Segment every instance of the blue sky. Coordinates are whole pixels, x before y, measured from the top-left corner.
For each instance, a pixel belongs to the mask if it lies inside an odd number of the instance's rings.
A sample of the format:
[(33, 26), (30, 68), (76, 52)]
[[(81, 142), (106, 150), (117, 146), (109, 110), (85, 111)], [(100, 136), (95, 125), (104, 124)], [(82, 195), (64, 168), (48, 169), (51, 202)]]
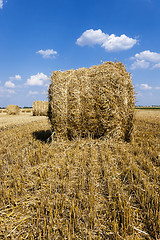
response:
[(117, 60), (123, 62), (128, 70), (131, 74), (136, 93), (136, 105), (160, 105), (160, 4), (160, 0), (114, 0), (110, 1), (106, 0), (37, 0), (0, 0), (0, 107), (5, 107), (9, 104), (15, 104), (21, 107), (28, 106), (32, 106), (34, 100), (47, 100), (47, 91), (50, 77), (53, 71), (58, 70), (76, 69), (82, 67), (90, 67), (93, 65), (101, 64), (101, 61), (113, 61)]

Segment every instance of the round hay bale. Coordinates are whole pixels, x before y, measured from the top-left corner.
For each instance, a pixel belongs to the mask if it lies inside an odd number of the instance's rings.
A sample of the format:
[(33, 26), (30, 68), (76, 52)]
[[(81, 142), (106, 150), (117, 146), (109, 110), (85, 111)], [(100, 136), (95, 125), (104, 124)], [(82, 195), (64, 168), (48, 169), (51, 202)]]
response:
[(20, 108), (16, 105), (8, 105), (6, 109), (7, 114), (12, 115), (18, 115), (20, 112)]
[(90, 136), (94, 138), (99, 138), (101, 137), (106, 138), (110, 137), (119, 138), (129, 141), (132, 131), (135, 102), (134, 91), (130, 74), (126, 70), (124, 65), (119, 62), (106, 62), (101, 65), (92, 67), (87, 69), (86, 68), (82, 68), (75, 70), (70, 70), (62, 72), (60, 71), (55, 71), (51, 77), (51, 83), (49, 89), (49, 107), (48, 116), (52, 125), (52, 129), (57, 137), (72, 139), (76, 137), (85, 137)]
[(48, 102), (46, 101), (34, 101), (33, 104), (33, 109), (32, 107), (33, 111), (33, 116), (47, 116), (48, 114)]

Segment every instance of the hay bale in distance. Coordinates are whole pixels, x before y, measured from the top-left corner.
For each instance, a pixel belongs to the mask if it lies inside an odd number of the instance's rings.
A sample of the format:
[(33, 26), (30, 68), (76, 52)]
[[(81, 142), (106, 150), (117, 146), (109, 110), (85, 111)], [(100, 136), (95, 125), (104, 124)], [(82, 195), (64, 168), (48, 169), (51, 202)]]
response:
[(106, 138), (110, 137), (119, 138), (129, 141), (133, 126), (133, 121), (135, 102), (134, 91), (130, 74), (126, 70), (124, 65), (119, 62), (106, 62), (101, 65), (88, 68), (82, 68), (75, 70), (70, 70), (62, 72), (60, 71), (55, 71), (51, 77), (51, 83), (49, 89), (49, 107), (48, 116), (52, 125), (52, 129), (55, 133), (57, 137), (70, 139), (78, 137), (83, 137), (90, 136), (94, 138), (98, 138), (102, 137)]
[(7, 114), (12, 115), (18, 115), (20, 113), (20, 109), (19, 106), (15, 105), (8, 105), (6, 109)]
[(48, 102), (46, 101), (34, 101), (33, 104), (33, 116), (47, 116), (48, 108)]

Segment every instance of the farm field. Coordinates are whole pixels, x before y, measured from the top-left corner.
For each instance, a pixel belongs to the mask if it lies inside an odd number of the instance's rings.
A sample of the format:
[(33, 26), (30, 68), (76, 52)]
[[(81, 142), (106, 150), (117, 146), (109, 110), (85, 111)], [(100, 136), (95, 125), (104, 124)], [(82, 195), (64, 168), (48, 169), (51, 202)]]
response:
[(22, 113), (22, 112), (18, 115), (8, 115), (5, 113), (0, 113), (0, 129), (5, 128), (6, 128), (17, 125), (17, 126), (20, 125), (26, 124), (31, 122), (40, 121), (43, 119), (46, 119), (46, 117), (42, 116), (38, 117), (40, 116), (33, 116), (31, 112), (27, 113)]
[(140, 110), (136, 110), (135, 124), (133, 134), (132, 141), (128, 143), (123, 141), (106, 140), (80, 139), (72, 141), (50, 141), (50, 127), (47, 117), (34, 117), (29, 113), (16, 116), (8, 116), (5, 114), (0, 114), (0, 239), (78, 239), (107, 239), (116, 240), (123, 239), (128, 240), (153, 239), (157, 240), (160, 239), (160, 110)]
[(156, 109), (152, 110), (153, 109), (148, 110), (146, 109), (140, 110), (138, 108), (135, 112), (136, 114), (136, 119), (148, 121), (146, 122), (156, 123), (154, 122), (160, 123), (160, 109)]

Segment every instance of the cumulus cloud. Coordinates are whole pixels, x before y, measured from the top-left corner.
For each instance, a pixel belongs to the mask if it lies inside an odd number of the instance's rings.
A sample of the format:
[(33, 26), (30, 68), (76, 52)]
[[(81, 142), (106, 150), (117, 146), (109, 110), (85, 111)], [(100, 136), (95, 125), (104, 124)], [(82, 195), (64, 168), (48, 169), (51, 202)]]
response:
[(4, 86), (7, 88), (15, 88), (15, 84), (13, 82), (9, 81), (7, 81), (7, 83), (6, 81)]
[(0, 9), (4, 8), (3, 7), (3, 0), (0, 0)]
[(154, 63), (159, 62), (160, 62), (160, 53), (152, 52), (149, 50), (148, 50), (135, 54), (135, 58), (134, 56), (135, 59), (144, 60), (152, 62), (156, 62)]
[(45, 50), (40, 50), (35, 53), (37, 53), (41, 55), (42, 55), (43, 58), (53, 58), (58, 54), (56, 50), (55, 52), (53, 49), (49, 49)]
[(139, 68), (149, 68), (147, 67), (151, 66), (151, 69), (160, 68), (160, 53), (154, 52), (149, 51), (151, 50), (147, 50), (136, 54), (135, 55), (135, 56), (130, 59), (134, 60), (134, 62), (131, 67), (132, 69)]
[(33, 86), (41, 86), (45, 83), (43, 82), (49, 79), (48, 78), (45, 74), (41, 73), (37, 73), (36, 75), (32, 75), (29, 79), (27, 79), (26, 85)]
[(154, 86), (154, 87), (149, 85), (146, 83), (142, 84), (137, 84), (136, 87), (140, 88), (142, 90), (152, 90), (150, 89), (155, 90), (160, 90), (160, 86)]
[(16, 75), (13, 77), (8, 78), (12, 81), (15, 80), (21, 80), (21, 76), (20, 75)]
[(101, 29), (96, 30), (90, 29), (91, 30), (87, 30), (80, 36), (81, 37), (77, 39), (76, 44), (80, 46), (86, 46), (84, 45), (92, 46), (96, 44), (103, 44), (106, 39), (109, 35), (102, 32)]
[(135, 61), (134, 62), (131, 66), (131, 68), (132, 70), (138, 68), (140, 68), (145, 69), (149, 67), (150, 63), (145, 61), (146, 60), (138, 60), (138, 59)]
[(104, 48), (105, 48), (106, 51), (112, 51), (127, 50), (133, 47), (137, 42), (137, 40), (132, 38), (127, 37), (125, 34), (120, 35), (122, 36), (117, 36), (114, 34), (109, 35), (105, 33), (102, 32), (101, 29), (96, 30), (90, 29), (91, 30), (87, 30), (77, 39), (76, 44), (80, 46), (84, 46), (88, 45), (89, 46), (93, 46), (97, 44)]
[(111, 34), (106, 40), (103, 44), (102, 47), (104, 47), (106, 51), (114, 51), (123, 50), (127, 50), (133, 47), (137, 42), (137, 40), (132, 38), (127, 37), (125, 34), (121, 35), (120, 37), (116, 36), (114, 35), (116, 34)]
[(141, 89), (148, 90), (152, 89), (152, 87), (147, 84), (140, 84)]

